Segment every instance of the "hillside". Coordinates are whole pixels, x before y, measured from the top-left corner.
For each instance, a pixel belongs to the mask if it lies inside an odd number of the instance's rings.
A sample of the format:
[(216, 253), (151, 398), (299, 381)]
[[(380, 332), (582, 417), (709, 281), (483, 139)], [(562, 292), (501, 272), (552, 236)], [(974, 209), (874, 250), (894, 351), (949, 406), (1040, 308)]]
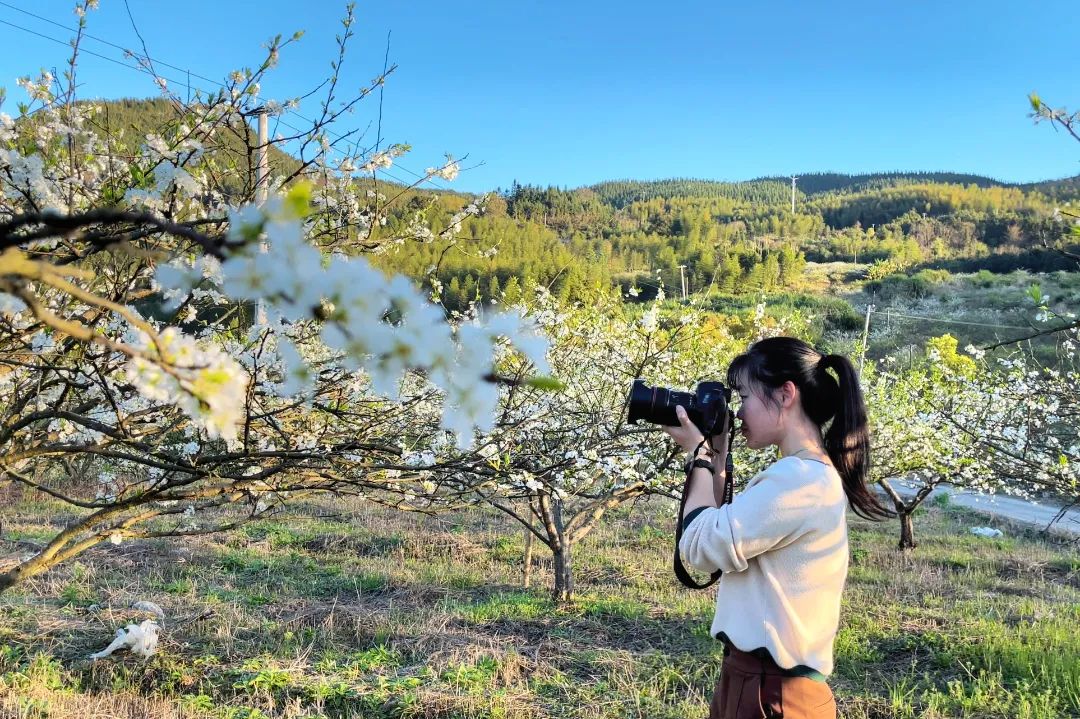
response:
[[(1043, 249), (1043, 242), (1065, 243), (1064, 227), (1052, 218), (1059, 203), (1080, 199), (1080, 177), (1018, 185), (967, 173), (895, 171), (869, 174), (812, 173), (799, 176), (795, 212), (791, 212), (791, 182), (787, 177), (765, 177), (739, 183), (679, 178), (655, 181), (618, 180), (570, 190), (516, 184), (490, 199), (486, 215), (466, 221), (463, 244), (450, 249), (443, 241), (404, 244), (395, 252), (375, 258), (378, 265), (421, 279), (435, 265), (447, 308), (462, 309), (472, 301), (513, 300), (534, 284), (544, 284), (561, 298), (583, 298), (594, 292), (618, 291), (632, 303), (650, 299), (662, 282), (670, 294), (680, 295), (684, 276), (688, 291), (752, 296), (762, 292), (816, 292), (804, 271), (807, 263), (846, 262), (857, 268), (849, 289), (858, 293), (864, 280), (905, 279), (928, 267), (958, 272), (1075, 271), (1075, 263)], [(103, 129), (128, 144), (140, 143), (148, 132), (181, 121), (172, 105), (161, 99), (104, 102)], [(473, 195), (443, 191), (411, 190), (380, 180), (398, 197), (382, 235), (403, 236), (415, 212), (422, 211), (433, 227), (442, 227)], [(246, 171), (249, 126), (222, 133), (241, 174)], [(297, 167), (298, 160), (275, 146), (270, 154), (273, 171), (286, 174)], [(356, 178), (356, 193), (367, 194), (369, 179)]]
[[(820, 172), (797, 175), (796, 190), (797, 200), (828, 193), (848, 194), (908, 185), (954, 185), (979, 188), (1010, 187), (1026, 192), (1036, 192), (1063, 200), (1080, 199), (1080, 176), (1032, 183), (1010, 183), (979, 175), (949, 172), (894, 172), (852, 174)], [(704, 179), (676, 178), (651, 181), (625, 180), (604, 181), (581, 189), (594, 192), (607, 203), (617, 208), (625, 207), (633, 202), (661, 198), (712, 198), (721, 197), (767, 204), (784, 204), (790, 202), (791, 177), (771, 176), (742, 181), (717, 181)]]
[[(178, 107), (165, 98), (124, 98), (105, 101), (86, 101), (102, 108), (95, 121), (98, 131), (112, 138), (114, 151), (120, 152), (137, 147), (144, 143), (147, 135), (153, 133), (169, 137), (180, 125), (191, 122), (191, 117), (185, 117)], [(252, 117), (249, 123), (222, 125), (215, 137), (220, 144), (218, 156), (229, 158), (238, 171), (245, 173), (255, 166), (254, 147), (257, 143), (257, 123)], [(289, 177), (301, 166), (301, 160), (290, 152), (298, 150), (296, 141), (289, 143), (272, 144), (269, 153), (271, 175)], [(296, 127), (303, 127), (293, 117), (288, 120), (290, 126), (280, 125), (272, 117), (269, 124), (270, 136), (291, 136), (297, 133)], [(403, 184), (390, 180), (380, 179), (379, 185), (385, 189), (401, 191), (406, 188)], [(370, 178), (358, 178), (359, 190), (365, 192)], [(468, 196), (459, 193), (450, 193), (463, 199)], [(313, 154), (309, 148), (308, 157)]]

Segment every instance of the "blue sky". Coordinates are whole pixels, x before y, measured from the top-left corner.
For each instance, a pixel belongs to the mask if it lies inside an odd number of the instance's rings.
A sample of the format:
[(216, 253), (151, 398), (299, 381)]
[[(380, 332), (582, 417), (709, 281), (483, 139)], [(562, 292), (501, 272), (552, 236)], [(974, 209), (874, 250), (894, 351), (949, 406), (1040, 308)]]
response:
[[(462, 174), (452, 187), (477, 192), (518, 182), (573, 187), (608, 179), (690, 177), (731, 180), (817, 171), (943, 170), (983, 174), (1008, 181), (1030, 181), (1080, 174), (1080, 144), (1029, 119), (1026, 95), (1034, 90), (1054, 106), (1080, 107), (1077, 76), (1080, 17), (1073, 0), (1037, 2), (763, 2), (759, 3), (534, 1), (456, 3), (422, 1), (358, 5), (357, 35), (341, 76), (344, 87), (358, 88), (379, 74), (390, 32), (390, 60), (399, 66), (384, 91), (383, 134), (387, 141), (411, 143), (414, 151), (400, 161), (411, 171), (438, 164), (444, 152), (468, 156), (465, 166), (484, 163)], [(305, 29), (304, 39), (284, 52), (280, 66), (263, 86), (264, 96), (286, 98), (308, 90), (327, 74), (344, 5), (326, 0), (242, 2), (128, 0), (152, 56), (213, 79), (257, 60), (268, 37)], [(18, 9), (73, 27), (72, 0), (5, 1), (0, 8), (0, 84), (8, 88), (7, 112), (24, 96), (13, 80), (43, 67), (62, 68), (68, 50), (27, 30), (66, 40), (72, 33)], [(147, 76), (87, 54), (79, 65), (82, 97), (152, 96), (156, 90)], [(139, 47), (122, 0), (101, 0), (101, 9), (89, 15), (88, 33), (125, 47)], [(370, 126), (377, 114), (377, 103), (369, 101), (339, 129)], [(84, 48), (120, 60), (119, 49), (87, 39)]]

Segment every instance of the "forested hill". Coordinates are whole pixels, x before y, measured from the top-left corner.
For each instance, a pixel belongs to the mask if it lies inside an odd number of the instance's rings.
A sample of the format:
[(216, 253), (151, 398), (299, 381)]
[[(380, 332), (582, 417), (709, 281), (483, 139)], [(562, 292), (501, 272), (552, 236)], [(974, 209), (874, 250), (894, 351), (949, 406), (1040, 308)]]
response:
[[(458, 278), (461, 298), (499, 299), (496, 289), (516, 277), (516, 284), (549, 283), (561, 294), (575, 297), (582, 286), (637, 288), (637, 298), (648, 297), (660, 280), (672, 292), (685, 280), (690, 291), (751, 292), (799, 289), (804, 263), (840, 260), (864, 264), (869, 278), (909, 277), (929, 268), (958, 271), (1075, 270), (1075, 264), (1060, 254), (1046, 251), (1043, 243), (1074, 247), (1068, 226), (1054, 215), (1063, 201), (1080, 199), (1080, 182), (1069, 180), (1019, 185), (963, 173), (893, 173), (866, 175), (805, 175), (792, 213), (790, 179), (768, 178), (739, 183), (676, 179), (655, 182), (621, 181), (570, 190), (513, 183), (487, 216), (471, 223), (469, 235), (484, 241), (503, 239), (497, 260), (444, 264), (443, 284)], [(418, 249), (417, 268), (441, 255), (433, 247)], [(396, 265), (409, 271), (411, 258)]]
[(1037, 182), (1020, 186), (1024, 189), (1039, 192), (1060, 201), (1074, 201), (1080, 198), (1080, 175), (1074, 177), (1057, 180)]
[[(111, 149), (122, 153), (124, 147), (136, 147), (144, 143), (148, 134), (158, 134), (170, 140), (186, 123), (191, 123), (191, 117), (185, 117), (178, 107), (165, 98), (123, 98), (109, 101), (87, 101), (101, 108), (94, 122), (103, 135), (107, 135), (115, 142)], [(223, 123), (217, 134), (227, 158), (241, 164), (255, 161), (249, 150), (258, 144), (257, 126), (253, 123)], [(272, 173), (289, 175), (300, 164), (297, 159), (271, 144), (269, 159)], [(271, 123), (271, 136), (276, 129)], [(281, 132), (291, 132), (282, 127)]]
[[(587, 187), (606, 203), (616, 208), (622, 208), (636, 201), (645, 201), (657, 198), (667, 199), (696, 197), (711, 198), (719, 197), (765, 204), (790, 204), (791, 177), (758, 177), (749, 181), (734, 182), (679, 178), (651, 181), (619, 180), (602, 182)], [(849, 193), (913, 184), (938, 184), (972, 186), (981, 188), (1002, 187), (1013, 187), (1061, 197), (1080, 196), (1080, 177), (1026, 184), (1009, 183), (978, 175), (948, 172), (897, 172), (865, 174), (810, 173), (797, 176), (796, 189), (797, 199), (830, 192)]]
[[(797, 189), (808, 195), (830, 192), (857, 191), (906, 184), (921, 184), (932, 183), (966, 185), (974, 185), (981, 188), (1009, 185), (994, 179), (978, 175), (962, 173), (920, 171), (918, 172), (892, 172), (865, 174), (821, 173), (810, 173), (797, 175)], [(762, 178), (756, 181), (775, 181), (790, 183), (790, 177)]]
[[(576, 189), (512, 184), (511, 189), (491, 195), (484, 216), (466, 220), (461, 243), (451, 247), (444, 241), (392, 243), (396, 250), (372, 258), (388, 271), (401, 272), (443, 288), (444, 305), (457, 310), (474, 301), (512, 301), (534, 285), (545, 285), (561, 298), (586, 298), (590, 292), (622, 291), (643, 300), (655, 292), (659, 282), (677, 294), (684, 279), (689, 290), (741, 293), (799, 289), (806, 262), (848, 261), (863, 264), (869, 278), (886, 279), (890, 274), (909, 278), (925, 268), (996, 271), (1073, 269), (1076, 265), (1044, 249), (1044, 242), (1071, 247), (1067, 227), (1054, 217), (1057, 205), (1080, 198), (1080, 178), (1025, 184), (1007, 183), (971, 174), (939, 172), (888, 172), (869, 174), (813, 173), (798, 177), (795, 212), (791, 209), (791, 178), (773, 176), (739, 183), (689, 179), (611, 181)], [(419, 211), (433, 227), (444, 227), (473, 196), (449, 191), (402, 190), (385, 225), (374, 232), (387, 240), (410, 236), (409, 226)], [(106, 102), (108, 127), (136, 143), (162, 123), (177, 122), (175, 109), (163, 100)], [(242, 170), (249, 164), (249, 149), (240, 138), (252, 130), (244, 125), (230, 129), (237, 141), (236, 163)], [(298, 160), (277, 151), (271, 163), (282, 170)], [(366, 198), (370, 182), (357, 176), (355, 193)]]
[[(790, 196), (789, 180), (785, 182), (777, 179), (762, 179), (743, 182), (726, 182), (679, 178), (650, 181), (623, 180), (604, 182), (585, 188), (596, 193), (600, 200), (618, 209), (623, 208), (635, 202), (659, 198), (666, 199), (695, 197), (700, 198), (722, 198), (760, 204), (779, 204), (789, 200)], [(516, 189), (512, 186), (511, 193)]]

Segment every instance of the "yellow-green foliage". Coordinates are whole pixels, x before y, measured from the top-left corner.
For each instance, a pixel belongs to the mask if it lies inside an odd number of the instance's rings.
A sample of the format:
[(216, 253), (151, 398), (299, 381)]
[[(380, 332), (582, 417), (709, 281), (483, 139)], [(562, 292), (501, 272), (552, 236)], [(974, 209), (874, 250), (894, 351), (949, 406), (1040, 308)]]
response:
[(978, 370), (977, 363), (969, 356), (958, 353), (958, 340), (950, 334), (946, 334), (939, 337), (932, 338), (926, 342), (926, 353), (950, 371), (964, 377), (972, 377)]

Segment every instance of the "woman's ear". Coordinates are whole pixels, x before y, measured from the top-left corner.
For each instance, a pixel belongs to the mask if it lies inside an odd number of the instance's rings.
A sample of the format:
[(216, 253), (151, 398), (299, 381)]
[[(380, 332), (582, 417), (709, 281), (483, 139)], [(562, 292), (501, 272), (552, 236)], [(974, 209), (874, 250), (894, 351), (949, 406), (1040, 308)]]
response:
[(799, 392), (798, 387), (790, 380), (783, 383), (779, 389), (781, 406), (786, 409), (790, 408), (797, 405), (799, 400)]

